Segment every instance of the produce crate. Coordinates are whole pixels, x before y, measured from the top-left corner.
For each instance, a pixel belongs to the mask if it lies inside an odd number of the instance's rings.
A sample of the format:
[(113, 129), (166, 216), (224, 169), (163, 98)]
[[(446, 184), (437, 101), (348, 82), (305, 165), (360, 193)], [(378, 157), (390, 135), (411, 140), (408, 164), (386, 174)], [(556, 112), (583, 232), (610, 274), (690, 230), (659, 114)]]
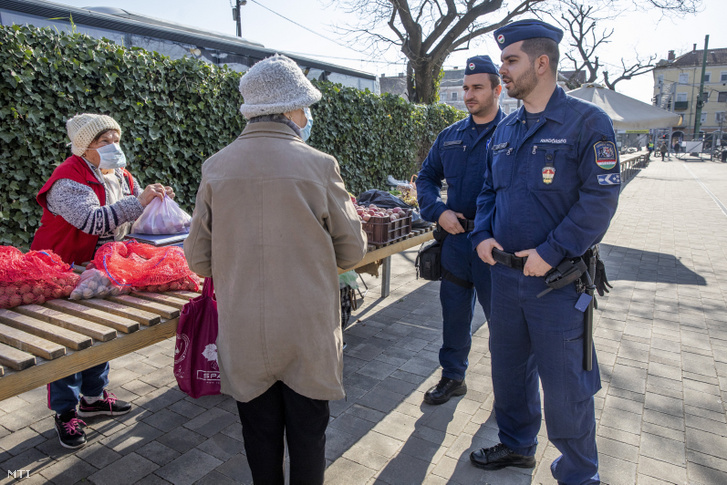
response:
[(384, 218), (380, 217), (373, 217), (367, 222), (362, 223), (368, 238), (368, 243), (377, 245), (384, 244), (394, 241), (403, 237), (410, 233), (412, 229), (412, 215), (410, 209), (405, 209), (405, 216), (392, 221), (388, 217)]

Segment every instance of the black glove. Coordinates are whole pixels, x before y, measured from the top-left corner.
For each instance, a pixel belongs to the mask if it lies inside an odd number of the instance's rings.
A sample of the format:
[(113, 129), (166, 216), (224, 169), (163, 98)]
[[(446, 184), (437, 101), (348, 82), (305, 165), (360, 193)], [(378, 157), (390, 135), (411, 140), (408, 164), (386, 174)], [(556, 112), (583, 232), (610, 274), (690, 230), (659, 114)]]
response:
[(609, 292), (609, 288), (614, 288), (609, 282), (606, 275), (605, 266), (602, 260), (598, 259), (596, 265), (595, 277), (594, 284), (599, 296), (604, 296), (604, 294)]

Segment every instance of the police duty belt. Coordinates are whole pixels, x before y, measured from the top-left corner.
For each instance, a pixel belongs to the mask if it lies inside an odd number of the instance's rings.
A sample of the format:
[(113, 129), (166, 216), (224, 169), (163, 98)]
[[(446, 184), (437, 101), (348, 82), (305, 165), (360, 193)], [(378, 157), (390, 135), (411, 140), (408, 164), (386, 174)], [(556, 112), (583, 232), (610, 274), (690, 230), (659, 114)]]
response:
[(493, 246), (492, 252), (492, 256), (494, 260), (498, 263), (517, 270), (522, 271), (524, 267), (528, 257), (519, 257), (514, 255), (514, 254), (503, 251)]

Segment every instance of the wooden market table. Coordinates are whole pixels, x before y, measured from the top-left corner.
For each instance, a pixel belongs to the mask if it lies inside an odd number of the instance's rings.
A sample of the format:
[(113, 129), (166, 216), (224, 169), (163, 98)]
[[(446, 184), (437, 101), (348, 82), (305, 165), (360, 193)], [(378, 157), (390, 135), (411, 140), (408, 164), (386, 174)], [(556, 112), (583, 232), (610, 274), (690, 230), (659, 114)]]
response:
[(433, 225), (427, 228), (414, 230), (405, 236), (384, 245), (370, 245), (367, 253), (363, 259), (354, 267), (343, 270), (339, 268), (339, 274), (365, 266), (378, 261), (382, 261), (382, 274), (381, 297), (384, 298), (388, 296), (390, 292), (391, 266), (391, 256), (417, 246), (432, 239), (434, 226)]
[[(175, 335), (181, 307), (199, 293), (184, 291), (171, 291), (162, 293), (134, 292), (130, 294), (83, 300), (57, 299), (48, 301), (41, 305), (31, 304), (0, 310), (0, 401), (69, 375), (135, 351), (169, 338)], [(382, 261), (382, 297), (389, 296), (391, 269), (390, 256), (432, 239), (432, 227), (413, 231), (401, 238), (384, 245), (369, 246), (369, 251), (361, 262), (346, 271)]]
[(131, 294), (101, 299), (77, 300), (62, 299), (50, 300), (41, 305), (23, 305), (10, 309), (0, 309), (0, 400), (25, 392), (66, 376), (140, 349), (171, 337), (175, 334), (181, 308), (191, 298), (200, 294), (186, 291), (161, 293), (131, 292)]

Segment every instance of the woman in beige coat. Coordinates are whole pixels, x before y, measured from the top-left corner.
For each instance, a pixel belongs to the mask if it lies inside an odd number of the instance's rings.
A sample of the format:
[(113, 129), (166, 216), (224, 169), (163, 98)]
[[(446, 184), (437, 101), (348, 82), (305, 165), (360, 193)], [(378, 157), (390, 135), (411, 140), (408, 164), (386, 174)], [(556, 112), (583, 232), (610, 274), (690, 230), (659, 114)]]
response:
[(249, 122), (239, 138), (204, 162), (189, 236), (183, 244), (190, 268), (202, 276), (214, 278), (219, 313), (218, 358), (221, 371), (222, 392), (237, 399), (247, 457), (255, 483), (283, 484), (284, 434), (290, 458), (290, 483), (323, 483), (325, 464), (325, 432), (329, 418), (328, 401), (343, 398), (342, 369), (342, 341), (337, 267), (348, 268), (363, 259), (367, 239), (342, 180), (336, 159), (304, 144), (300, 131), (308, 122), (303, 109), (320, 100), (321, 94), (305, 77), (299, 67), (287, 57), (275, 55), (256, 64), (242, 78), (239, 87), (245, 101), (240, 110)]

